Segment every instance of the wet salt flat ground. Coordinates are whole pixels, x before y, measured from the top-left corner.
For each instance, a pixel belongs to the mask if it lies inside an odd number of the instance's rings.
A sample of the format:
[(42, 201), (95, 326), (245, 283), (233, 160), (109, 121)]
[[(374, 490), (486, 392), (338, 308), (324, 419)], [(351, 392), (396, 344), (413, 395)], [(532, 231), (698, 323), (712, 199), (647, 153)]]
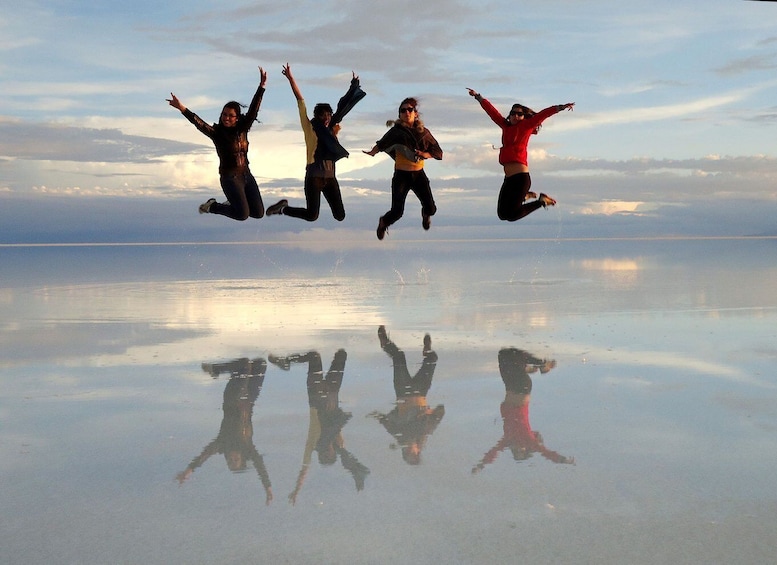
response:
[(0, 563), (235, 563), (391, 563), (417, 561), (487, 563), (523, 560), (532, 563), (765, 563), (777, 551), (777, 289), (777, 241), (776, 240), (386, 242), (381, 246), (309, 248), (292, 245), (212, 245), (0, 248), (3, 277), (0, 289), (0, 505)]

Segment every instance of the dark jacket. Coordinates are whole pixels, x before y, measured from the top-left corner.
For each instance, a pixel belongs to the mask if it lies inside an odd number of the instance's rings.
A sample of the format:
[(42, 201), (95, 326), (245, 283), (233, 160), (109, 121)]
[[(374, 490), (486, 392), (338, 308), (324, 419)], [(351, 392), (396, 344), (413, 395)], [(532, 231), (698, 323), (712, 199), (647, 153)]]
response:
[(241, 116), (234, 127), (228, 128), (223, 126), (220, 122), (210, 125), (206, 123), (198, 116), (187, 108), (183, 114), (198, 130), (210, 138), (213, 142), (220, 160), (219, 173), (223, 174), (241, 173), (248, 169), (249, 162), (247, 156), (249, 144), (247, 134), (257, 117), (265, 89), (259, 86), (246, 113)]
[(443, 156), (443, 152), (438, 143), (429, 130), (425, 128), (420, 131), (415, 127), (409, 127), (405, 126), (400, 123), (395, 123), (376, 144), (379, 150), (387, 153), (392, 159), (396, 159), (396, 149), (392, 146), (399, 145), (407, 147), (413, 152), (417, 150), (429, 153), (434, 159), (441, 160)]
[(328, 127), (315, 118), (311, 122), (318, 141), (314, 157), (314, 161), (319, 163), (324, 160), (335, 161), (350, 156), (348, 152), (338, 141), (332, 130), (336, 125), (340, 123), (345, 116), (366, 94), (360, 87), (358, 78), (353, 78), (349, 89), (346, 93), (339, 101), (335, 112), (331, 119)]

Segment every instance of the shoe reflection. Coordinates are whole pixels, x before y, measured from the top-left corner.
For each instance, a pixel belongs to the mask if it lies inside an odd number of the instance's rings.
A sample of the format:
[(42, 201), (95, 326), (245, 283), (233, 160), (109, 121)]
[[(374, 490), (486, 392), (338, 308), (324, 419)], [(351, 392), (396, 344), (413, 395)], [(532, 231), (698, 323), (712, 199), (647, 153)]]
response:
[(265, 360), (260, 358), (254, 359), (241, 358), (229, 362), (213, 364), (203, 363), (201, 368), (214, 378), (218, 378), (221, 373), (229, 373), (230, 377), (225, 387), (223, 401), (223, 418), (218, 434), (188, 466), (175, 477), (182, 484), (214, 454), (223, 454), (228, 468), (234, 473), (247, 471), (249, 463), (254, 467), (264, 488), (266, 496), (266, 504), (270, 504), (273, 498), (270, 479), (261, 454), (257, 450), (253, 442), (253, 427), (252, 423), (253, 409), (262, 387), (267, 365)]
[(428, 334), (424, 337), (422, 354), (423, 358), (420, 369), (411, 378), (407, 365), (406, 355), (389, 339), (384, 326), (379, 326), (378, 335), (381, 347), (393, 360), (393, 380), (396, 398), (396, 407), (387, 414), (377, 412), (371, 413), (395, 439), (401, 450), (404, 461), (411, 465), (418, 465), (421, 461), (421, 452), (429, 435), (433, 433), (444, 416), (445, 410), (443, 404), (431, 409), (427, 402), (427, 395), (432, 383), (438, 355), (431, 349), (431, 339)]
[(318, 455), (318, 460), (321, 465), (333, 465), (339, 456), (341, 464), (353, 477), (357, 491), (363, 490), (366, 477), (370, 471), (355, 456), (345, 449), (342, 431), (352, 415), (341, 408), (339, 404), (339, 393), (342, 383), (347, 355), (345, 351), (341, 349), (335, 353), (329, 369), (324, 376), (320, 353), (313, 351), (303, 354), (296, 354), (282, 357), (270, 355), (269, 361), (283, 370), (290, 370), (291, 365), (297, 363), (308, 363), (307, 385), (310, 414), (308, 434), (303, 455), (302, 465), (294, 489), (288, 498), (291, 503), (295, 504), (309, 471), (314, 450)]
[(574, 464), (574, 458), (564, 456), (545, 447), (543, 439), (540, 433), (532, 430), (529, 419), (529, 407), (533, 383), (529, 374), (539, 371), (544, 374), (554, 368), (556, 364), (553, 360), (540, 359), (525, 351), (514, 348), (504, 348), (498, 353), (499, 370), (505, 386), (505, 398), (499, 407), (503, 422), (503, 436), (483, 457), (479, 463), (471, 469), (473, 474), (480, 472), (487, 465), (493, 463), (502, 451), (509, 449), (517, 462), (531, 458), (534, 453), (539, 453), (544, 457), (556, 463)]

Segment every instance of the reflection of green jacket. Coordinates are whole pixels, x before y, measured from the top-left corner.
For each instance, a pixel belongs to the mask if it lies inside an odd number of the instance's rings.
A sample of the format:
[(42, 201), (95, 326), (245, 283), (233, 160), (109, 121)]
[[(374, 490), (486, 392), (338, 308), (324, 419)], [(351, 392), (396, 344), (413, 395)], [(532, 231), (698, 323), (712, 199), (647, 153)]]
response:
[(395, 407), (390, 413), (378, 416), (378, 420), (384, 427), (397, 441), (400, 446), (416, 443), (422, 444), (427, 436), (432, 434), (443, 418), (445, 410), (443, 405), (439, 405), (433, 410), (426, 406), (415, 406), (400, 411), (400, 407)]

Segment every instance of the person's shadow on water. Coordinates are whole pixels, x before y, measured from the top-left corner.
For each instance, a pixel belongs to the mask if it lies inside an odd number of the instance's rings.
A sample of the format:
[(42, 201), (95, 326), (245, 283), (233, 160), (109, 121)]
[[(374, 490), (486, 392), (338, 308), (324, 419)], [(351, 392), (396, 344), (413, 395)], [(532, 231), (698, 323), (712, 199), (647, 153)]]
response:
[(555, 463), (574, 464), (574, 458), (564, 456), (545, 447), (543, 439), (539, 432), (533, 431), (529, 419), (529, 407), (533, 383), (529, 375), (539, 370), (543, 374), (548, 372), (556, 366), (555, 360), (540, 359), (522, 350), (514, 348), (504, 348), (498, 353), (499, 370), (505, 386), (505, 398), (499, 407), (503, 423), (503, 436), (483, 457), (472, 469), (473, 474), (480, 472), (489, 464), (493, 463), (502, 451), (509, 449), (517, 462), (529, 459), (535, 453), (539, 453), (547, 459)]
[(341, 463), (353, 478), (357, 492), (364, 489), (365, 480), (370, 470), (345, 448), (342, 430), (352, 415), (341, 408), (339, 402), (339, 393), (342, 383), (347, 355), (341, 348), (335, 354), (328, 372), (324, 376), (321, 355), (316, 351), (279, 357), (270, 354), (269, 361), (283, 370), (290, 370), (291, 364), (308, 363), (307, 387), (310, 412), (308, 435), (303, 455), (302, 465), (294, 489), (288, 498), (291, 504), (295, 504), (309, 471), (313, 452), (317, 452), (319, 463), (323, 465), (334, 465), (339, 455)]
[(378, 336), (381, 347), (391, 358), (393, 363), (393, 381), (396, 399), (395, 407), (388, 413), (373, 412), (369, 415), (378, 420), (395, 439), (401, 450), (404, 461), (411, 465), (418, 465), (421, 461), (421, 452), (428, 438), (435, 430), (445, 414), (444, 405), (439, 405), (432, 409), (427, 402), (427, 395), (432, 383), (438, 357), (432, 349), (431, 339), (428, 334), (423, 338), (422, 361), (421, 366), (414, 377), (410, 375), (405, 354), (389, 338), (383, 325), (378, 328)]
[(223, 417), (218, 436), (203, 449), (201, 454), (194, 458), (184, 471), (177, 474), (176, 479), (182, 484), (214, 454), (223, 454), (228, 468), (235, 473), (247, 471), (250, 462), (256, 471), (264, 488), (266, 496), (266, 504), (270, 504), (273, 497), (270, 479), (261, 454), (257, 450), (253, 442), (253, 428), (252, 419), (254, 406), (262, 387), (267, 365), (266, 361), (260, 358), (254, 359), (241, 358), (229, 362), (212, 364), (202, 363), (202, 369), (214, 378), (218, 378), (221, 373), (229, 373), (230, 377), (225, 387), (223, 399)]

